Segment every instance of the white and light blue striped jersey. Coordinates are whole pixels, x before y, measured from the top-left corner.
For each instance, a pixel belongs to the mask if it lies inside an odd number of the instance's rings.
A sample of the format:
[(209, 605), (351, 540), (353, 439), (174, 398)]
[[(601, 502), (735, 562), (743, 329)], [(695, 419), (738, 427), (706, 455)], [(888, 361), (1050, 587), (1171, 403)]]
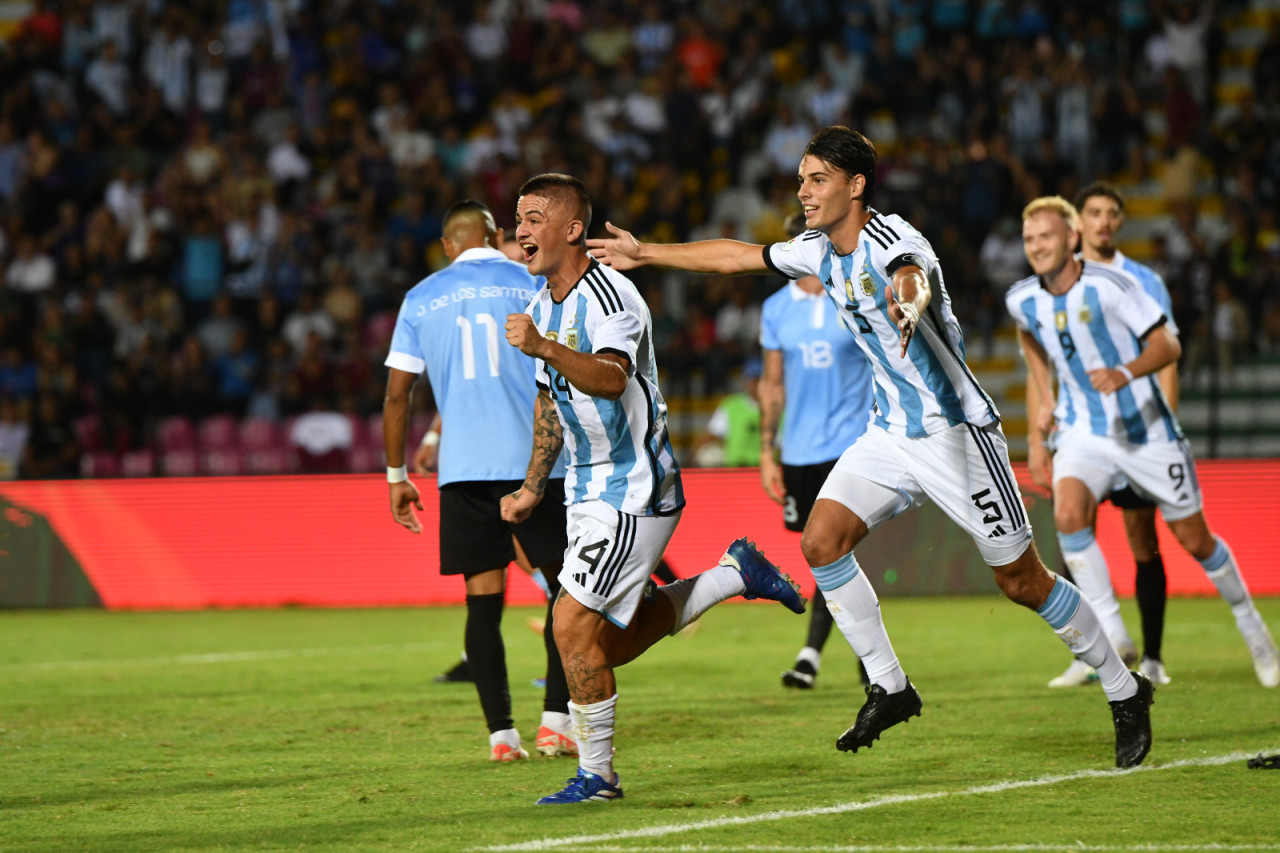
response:
[(1146, 292), (1154, 298), (1164, 311), (1168, 327), (1173, 334), (1178, 335), (1179, 331), (1174, 319), (1171, 295), (1163, 279), (1155, 270), (1124, 255), (1118, 249), (1109, 265), (1119, 267), (1135, 277), (1143, 287)]
[(562, 302), (556, 304), (547, 286), (537, 292), (527, 310), (541, 334), (578, 352), (615, 353), (628, 359), (631, 375), (618, 401), (586, 395), (545, 362), (537, 359), (536, 380), (555, 402), (564, 433), (567, 469), (565, 487), (567, 505), (598, 498), (621, 512), (639, 516), (666, 515), (683, 507), (685, 502), (680, 473), (669, 439), (666, 404), (658, 388), (650, 315), (647, 307), (629, 278), (594, 261)]
[(781, 351), (786, 404), (781, 433), (781, 462), (791, 466), (813, 465), (836, 460), (865, 430), (872, 405), (871, 365), (825, 293), (808, 293), (792, 281), (765, 300), (762, 310), (760, 343), (764, 349)]
[(1162, 392), (1155, 373), (1139, 377), (1115, 393), (1103, 394), (1093, 388), (1087, 373), (1100, 368), (1115, 368), (1134, 360), (1142, 351), (1142, 341), (1152, 330), (1168, 322), (1163, 307), (1147, 293), (1137, 279), (1113, 265), (1084, 261), (1081, 277), (1064, 294), (1054, 295), (1044, 288), (1038, 275), (1024, 279), (1012, 286), (1006, 296), (1006, 306), (1019, 328), (1033, 335), (1046, 352), (1057, 374), (1059, 388), (1055, 411), (1059, 431), (1068, 436), (1073, 430), (1138, 444), (1182, 439), (1181, 429)]
[[(422, 280), (404, 296), (385, 365), (414, 374), (426, 372), (442, 417), (438, 486), (459, 481), (522, 480), (527, 472), (531, 448), (535, 384), (533, 359), (506, 343), (504, 329), (508, 314), (522, 312), (542, 282), (495, 249), (477, 248), (463, 251), (450, 266)], [(564, 477), (562, 460), (551, 476)]]
[[(812, 229), (789, 241), (764, 247), (764, 264), (789, 278), (817, 275), (871, 363), (875, 388), (875, 412), (873, 422), (892, 433), (912, 437), (929, 435), (964, 422), (982, 427), (999, 421), (999, 413), (964, 361), (964, 337), (953, 312), (939, 263), (927, 239), (898, 215), (883, 216), (872, 209), (870, 219), (861, 232), (856, 250), (841, 257), (825, 235)], [(901, 354), (898, 326), (889, 318), (884, 292), (896, 271), (907, 264), (920, 267), (930, 283), (932, 296), (904, 358)]]

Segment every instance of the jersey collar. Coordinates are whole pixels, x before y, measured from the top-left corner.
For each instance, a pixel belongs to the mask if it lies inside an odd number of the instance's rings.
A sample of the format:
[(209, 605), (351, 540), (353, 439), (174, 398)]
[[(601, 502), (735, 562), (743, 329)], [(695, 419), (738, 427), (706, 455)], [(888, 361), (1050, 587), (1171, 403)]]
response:
[(454, 259), (453, 263), (497, 259), (505, 259), (506, 256), (500, 251), (496, 249), (485, 247), (477, 247), (464, 250)]
[(828, 298), (824, 290), (817, 293), (810, 293), (799, 287), (794, 280), (788, 282), (789, 292), (793, 300), (798, 302), (807, 299), (824, 299)]

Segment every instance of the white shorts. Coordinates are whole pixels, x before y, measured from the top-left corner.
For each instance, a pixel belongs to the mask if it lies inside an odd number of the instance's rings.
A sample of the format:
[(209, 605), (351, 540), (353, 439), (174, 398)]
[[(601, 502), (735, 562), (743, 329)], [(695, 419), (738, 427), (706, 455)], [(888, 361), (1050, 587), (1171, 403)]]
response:
[(565, 591), (585, 607), (600, 613), (618, 627), (625, 629), (633, 618), (652, 570), (662, 556), (676, 529), (681, 513), (664, 516), (641, 517), (623, 513), (601, 500), (587, 500), (567, 507), (568, 546), (559, 579)]
[(1032, 534), (1008, 456), (1006, 440), (998, 425), (983, 427), (961, 424), (922, 438), (900, 437), (873, 425), (841, 456), (817, 498), (839, 501), (862, 519), (869, 529), (929, 499), (971, 535), (988, 566), (1002, 566), (1016, 561), (1031, 544)]
[(1128, 485), (1157, 504), (1166, 522), (1178, 521), (1200, 512), (1203, 507), (1202, 494), (1197, 481), (1193, 456), (1185, 441), (1162, 441), (1139, 445), (1087, 433), (1071, 433), (1058, 435), (1053, 461), (1053, 478), (1055, 486), (1063, 477), (1081, 480), (1099, 502), (1114, 489)]

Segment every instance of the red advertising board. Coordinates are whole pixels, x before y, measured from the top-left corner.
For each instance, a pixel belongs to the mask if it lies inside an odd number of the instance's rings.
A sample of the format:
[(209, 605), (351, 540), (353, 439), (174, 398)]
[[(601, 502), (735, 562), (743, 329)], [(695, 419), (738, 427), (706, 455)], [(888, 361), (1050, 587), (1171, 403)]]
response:
[[(357, 607), (456, 603), (463, 599), (461, 579), (439, 577), (434, 480), (419, 478), (425, 506), (422, 535), (411, 534), (391, 522), (384, 479), (376, 475), (312, 476), (21, 482), (0, 483), (0, 497), (8, 504), (0, 523), (16, 531), (39, 517), (69, 551), (108, 608), (153, 609), (224, 607), (328, 606)], [(712, 565), (732, 539), (746, 534), (807, 587), (812, 583), (800, 554), (798, 535), (783, 530), (780, 508), (765, 499), (755, 469), (685, 471), (688, 506), (667, 555), (678, 574), (689, 575)], [(906, 514), (873, 533), (858, 557), (883, 595), (996, 591), (973, 545), (933, 509)], [(1231, 545), (1254, 595), (1280, 595), (1280, 460), (1206, 461), (1197, 466), (1211, 527)], [(1098, 536), (1120, 596), (1133, 594), (1133, 570), (1118, 512), (1107, 505), (1099, 515)], [(1161, 535), (1172, 595), (1207, 595), (1215, 593), (1200, 567), (1179, 549), (1161, 524)], [(41, 570), (39, 553), (6, 547), (0, 540), (0, 579)], [(1042, 552), (1052, 547), (1048, 504), (1023, 483)], [(514, 603), (535, 603), (541, 594), (527, 578), (513, 570), (508, 599)], [(1052, 568), (1058, 556), (1045, 554)]]

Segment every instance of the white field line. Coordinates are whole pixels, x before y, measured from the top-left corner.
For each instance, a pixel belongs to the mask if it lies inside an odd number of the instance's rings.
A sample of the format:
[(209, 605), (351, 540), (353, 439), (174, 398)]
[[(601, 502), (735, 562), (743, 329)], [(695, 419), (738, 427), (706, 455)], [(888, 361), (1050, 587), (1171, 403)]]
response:
[(954, 844), (853, 844), (836, 847), (826, 844), (817, 847), (800, 845), (793, 847), (777, 844), (736, 844), (731, 847), (721, 844), (682, 844), (677, 847), (622, 847), (618, 845), (593, 845), (576, 850), (591, 850), (595, 853), (635, 853), (638, 849), (648, 853), (766, 853), (770, 852), (793, 853), (944, 853), (950, 850), (961, 850), (965, 853), (1075, 853), (1077, 849), (1087, 853), (1093, 850), (1118, 850), (1122, 853), (1179, 853), (1185, 850), (1206, 850), (1226, 852), (1230, 850), (1280, 850), (1280, 844), (1079, 844), (989, 844), (958, 847)]
[(432, 650), (440, 646), (436, 643), (406, 643), (364, 646), (268, 650), (198, 654), (136, 659), (74, 660), (0, 664), (0, 671), (50, 671), (126, 667), (139, 667), (250, 662), (287, 659), (296, 659), (377, 653)]
[[(1139, 773), (1150, 773), (1186, 767), (1211, 766), (1243, 761), (1259, 753), (1255, 751), (1184, 760), (1123, 770), (1085, 770), (1018, 781), (1008, 781), (956, 790), (943, 790), (910, 794), (899, 794), (812, 808), (776, 811), (753, 815), (724, 817), (684, 823), (659, 825), (610, 833), (549, 838), (513, 844), (496, 845), (474, 849), (490, 851), (535, 851), (565, 848), (584, 849), (583, 845), (604, 844), (634, 838), (654, 838), (701, 830), (861, 811), (896, 805), (961, 796), (990, 794), (1098, 778), (1110, 778)], [(1069, 850), (1116, 849), (1140, 851), (1207, 849), (1280, 849), (1274, 846), (1216, 847), (1199, 845), (1183, 847), (1177, 846), (1090, 847), (1069, 845), (1038, 847), (964, 847), (963, 850)], [(881, 850), (926, 851), (958, 848), (930, 847), (896, 847), (877, 845), (873, 847), (825, 848), (799, 847), (736, 847), (732, 849), (789, 850)], [(724, 847), (681, 846), (660, 848), (591, 847), (598, 850), (651, 849), (701, 851), (728, 849)], [(560, 808), (611, 808), (606, 804), (591, 804)], [(1260, 751), (1268, 754), (1277, 750), (1269, 748)]]
[(1124, 853), (1177, 853), (1181, 851), (1269, 851), (1280, 850), (1280, 844), (1145, 844), (1123, 845), (1088, 845), (1083, 843), (1059, 844), (1023, 844), (959, 846), (955, 845), (859, 845), (833, 846), (743, 845), (693, 845), (632, 847), (612, 845), (594, 845), (576, 849), (598, 853), (635, 853), (639, 850), (649, 853), (765, 853), (771, 851), (785, 853), (886, 853), (943, 853), (947, 851), (962, 851), (966, 853), (1067, 853), (1078, 851), (1120, 851)]

